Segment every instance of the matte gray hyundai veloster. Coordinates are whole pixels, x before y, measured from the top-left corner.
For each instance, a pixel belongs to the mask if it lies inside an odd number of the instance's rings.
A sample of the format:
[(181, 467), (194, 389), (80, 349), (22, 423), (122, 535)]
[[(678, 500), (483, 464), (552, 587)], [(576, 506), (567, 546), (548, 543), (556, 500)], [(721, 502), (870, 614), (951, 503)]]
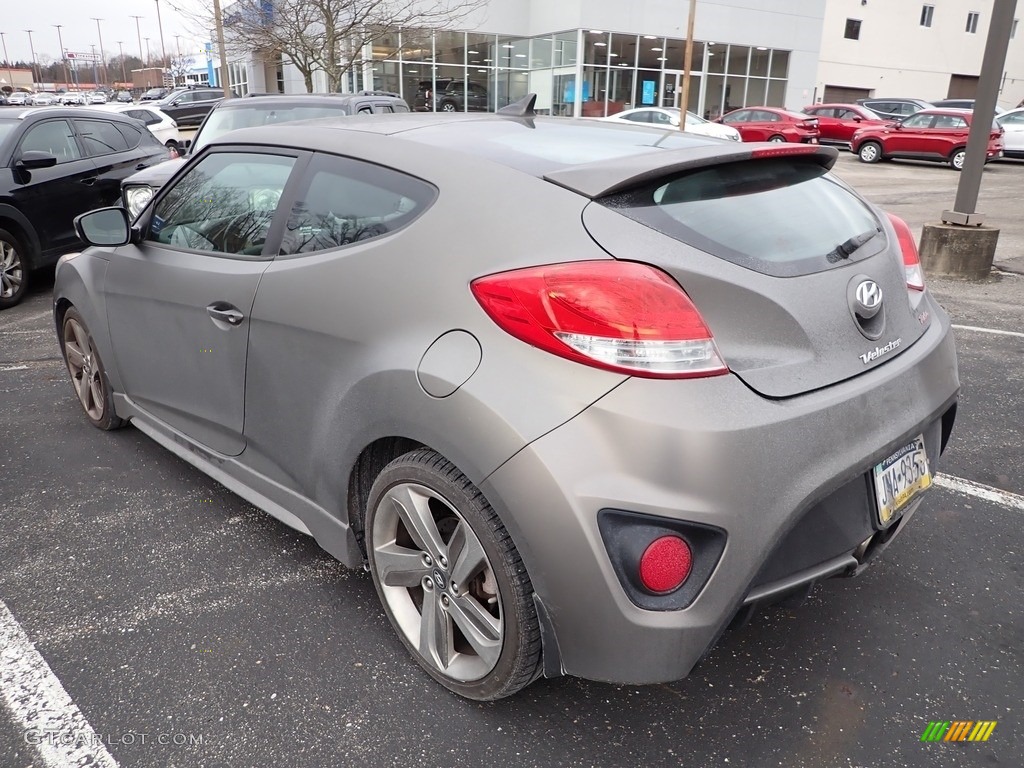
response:
[(828, 148), (726, 142), (648, 127), (536, 117), (524, 106), (520, 115), (350, 117), (244, 130), (220, 137), (183, 167), (130, 226), (123, 209), (100, 209), (78, 218), (79, 233), (95, 247), (61, 260), (54, 293), (56, 329), (77, 395), (90, 421), (104, 430), (131, 424), (249, 501), (303, 533), (351, 568), (366, 564), (399, 639), (431, 676), (460, 695), (486, 700), (512, 694), (543, 673), (640, 684), (684, 678), (729, 624), (763, 603), (805, 592), (816, 580), (856, 574), (904, 528), (931, 484), (954, 421), (959, 383), (949, 319), (925, 289), (913, 235), (904, 222), (881, 213), (829, 172), (837, 153)]

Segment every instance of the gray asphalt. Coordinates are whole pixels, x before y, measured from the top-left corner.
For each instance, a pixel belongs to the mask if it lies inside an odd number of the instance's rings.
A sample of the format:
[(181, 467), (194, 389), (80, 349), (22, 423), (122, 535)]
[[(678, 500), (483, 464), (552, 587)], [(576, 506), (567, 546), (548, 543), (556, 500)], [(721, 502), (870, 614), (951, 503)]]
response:
[[(726, 636), (690, 678), (667, 686), (619, 687), (570, 679), (542, 680), (514, 699), (491, 704), (468, 703), (442, 691), (408, 657), (383, 616), (367, 574), (345, 570), (320, 551), (311, 540), (276, 523), (132, 429), (103, 434), (86, 424), (59, 360), (44, 285), (23, 305), (0, 314), (0, 595), (121, 766), (592, 766), (1022, 766), (1024, 761), (1021, 683), (1024, 679), (1023, 512), (940, 489), (933, 490), (907, 530), (863, 577), (826, 582), (800, 607), (771, 609)], [(959, 423), (941, 469), (952, 475), (1024, 494), (1023, 338), (957, 331), (963, 388)], [(1024, 276), (997, 275), (983, 284), (928, 282), (959, 323), (1024, 332)], [(998, 720), (990, 741), (980, 744), (923, 744), (918, 739), (930, 720)], [(0, 714), (0, 767), (38, 765), (20, 730)], [(156, 743), (160, 734), (187, 742), (179, 746)]]

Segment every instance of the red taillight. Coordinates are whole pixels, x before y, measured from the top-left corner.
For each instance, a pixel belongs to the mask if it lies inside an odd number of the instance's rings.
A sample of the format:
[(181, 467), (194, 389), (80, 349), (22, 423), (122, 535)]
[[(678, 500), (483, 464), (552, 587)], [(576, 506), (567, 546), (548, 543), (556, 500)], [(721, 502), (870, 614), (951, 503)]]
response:
[(909, 289), (920, 291), (924, 291), (924, 275), (920, 260), (915, 238), (908, 224), (902, 219), (890, 213), (888, 217), (896, 233), (902, 256), (905, 269), (906, 282)]
[(773, 146), (754, 149), (751, 153), (751, 159), (759, 159), (786, 156), (815, 154), (820, 150), (816, 145), (800, 144), (791, 144), (793, 145)]
[(675, 590), (684, 583), (690, 574), (692, 567), (692, 553), (687, 543), (680, 536), (668, 535), (654, 540), (646, 549), (640, 559), (639, 568), (640, 579), (645, 588), (654, 593), (665, 593)]
[(648, 265), (610, 260), (575, 262), (534, 267), (488, 276), (472, 281), (471, 291), (488, 315), (506, 332), (529, 344), (562, 357), (603, 369), (648, 378), (692, 378), (728, 373), (711, 333), (694, 305), (680, 287), (665, 273)]

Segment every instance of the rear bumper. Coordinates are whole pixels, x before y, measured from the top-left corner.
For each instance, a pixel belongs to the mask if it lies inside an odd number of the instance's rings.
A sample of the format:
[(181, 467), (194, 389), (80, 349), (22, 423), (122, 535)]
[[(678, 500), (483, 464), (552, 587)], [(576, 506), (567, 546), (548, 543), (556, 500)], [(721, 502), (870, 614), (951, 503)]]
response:
[[(886, 365), (835, 386), (786, 400), (767, 400), (752, 392), (735, 376), (672, 382), (630, 379), (569, 422), (527, 446), (486, 480), (482, 487), (517, 542), (549, 621), (545, 653), (557, 646), (562, 672), (582, 677), (624, 683), (652, 683), (684, 678), (744, 605), (772, 600), (819, 578), (855, 572), (904, 528), (914, 509), (907, 510), (901, 522), (876, 537), (856, 489), (873, 465), (919, 434), (923, 434), (933, 473), (951, 420), (959, 386), (953, 341), (947, 316), (934, 304), (932, 326), (913, 346)], [(598, 521), (601, 510), (614, 510), (725, 531), (725, 544), (703, 588), (685, 608), (670, 610), (643, 609), (630, 598), (606, 548)]]

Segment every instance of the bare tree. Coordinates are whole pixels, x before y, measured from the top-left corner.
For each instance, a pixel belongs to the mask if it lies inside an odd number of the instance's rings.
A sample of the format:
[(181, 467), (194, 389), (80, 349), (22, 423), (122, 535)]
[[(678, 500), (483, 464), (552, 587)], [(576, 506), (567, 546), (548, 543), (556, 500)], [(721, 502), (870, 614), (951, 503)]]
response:
[(176, 84), (179, 79), (183, 78), (192, 71), (195, 64), (195, 57), (179, 55), (175, 57), (171, 57), (168, 69), (174, 78)]
[[(338, 91), (343, 78), (350, 69), (363, 63), (362, 53), (366, 46), (387, 37), (393, 40), (398, 29), (419, 31), (456, 28), (471, 14), (486, 6), (487, 0), (240, 0), (224, 8), (225, 42), (234, 55), (255, 55), (266, 60), (279, 53), (283, 62), (292, 65), (302, 74), (307, 92), (313, 92), (313, 74), (318, 71), (325, 72), (330, 92)], [(213, 27), (212, 19), (198, 20), (207, 30)], [(396, 53), (398, 48), (391, 48), (389, 55)]]

